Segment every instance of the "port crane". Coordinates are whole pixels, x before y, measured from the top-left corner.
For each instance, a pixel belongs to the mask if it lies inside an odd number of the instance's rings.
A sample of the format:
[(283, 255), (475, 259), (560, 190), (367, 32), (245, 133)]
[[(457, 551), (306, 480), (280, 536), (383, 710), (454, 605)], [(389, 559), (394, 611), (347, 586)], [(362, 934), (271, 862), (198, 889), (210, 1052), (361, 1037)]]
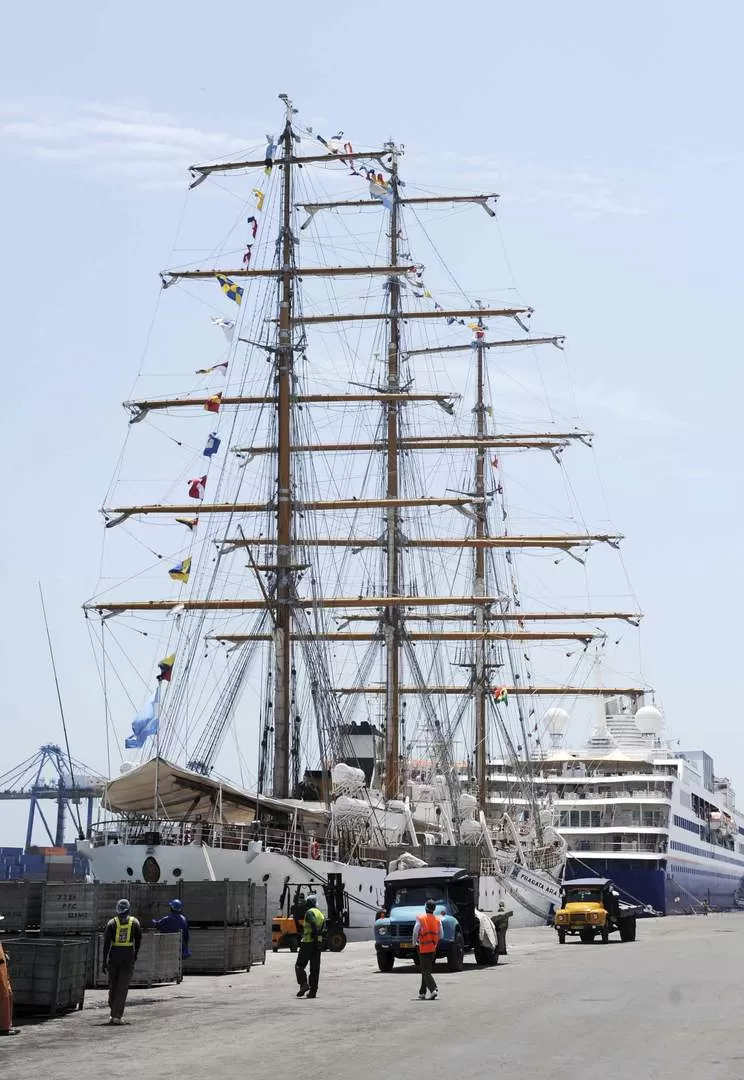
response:
[[(25, 846), (27, 853), (32, 845), (34, 826), (37, 814), (46, 832), (50, 845), (61, 848), (64, 844), (67, 815), (71, 818), (79, 838), (88, 834), (92, 825), (94, 801), (102, 796), (106, 781), (87, 766), (73, 759), (67, 759), (58, 745), (45, 743), (35, 754), (0, 776), (0, 801), (23, 800), (30, 801)], [(56, 802), (56, 818), (52, 829), (40, 804), (45, 800)], [(80, 812), (80, 807), (83, 801), (87, 802), (85, 832)]]

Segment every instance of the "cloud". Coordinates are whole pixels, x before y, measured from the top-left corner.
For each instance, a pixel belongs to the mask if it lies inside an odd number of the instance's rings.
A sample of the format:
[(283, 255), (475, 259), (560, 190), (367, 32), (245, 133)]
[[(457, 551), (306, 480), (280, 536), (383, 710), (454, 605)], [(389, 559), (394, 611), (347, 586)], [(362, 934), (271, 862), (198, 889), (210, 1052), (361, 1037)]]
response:
[(510, 201), (526, 203), (553, 202), (564, 206), (575, 216), (593, 218), (610, 215), (635, 216), (647, 214), (648, 210), (638, 199), (630, 195), (626, 185), (622, 184), (622, 194), (618, 193), (607, 177), (588, 170), (563, 171), (527, 165), (511, 166), (491, 155), (475, 154), (460, 156), (450, 152), (443, 156), (459, 182), (471, 187), (485, 184), (498, 187), (508, 192)]
[[(561, 417), (569, 424), (580, 423), (601, 428), (607, 424), (618, 424), (636, 432), (643, 430), (667, 430), (684, 427), (684, 422), (678, 415), (665, 409), (658, 401), (640, 394), (627, 387), (577, 379), (573, 384), (573, 391), (564, 381), (559, 385), (552, 380), (544, 381), (539, 376), (523, 370), (517, 378), (505, 372), (492, 372), (491, 383), (502, 410), (532, 420), (545, 416), (547, 410), (555, 421)], [(524, 415), (531, 408), (532, 416)]]
[(135, 186), (156, 186), (183, 185), (187, 167), (195, 162), (226, 158), (245, 152), (251, 143), (261, 143), (260, 135), (252, 140), (184, 125), (175, 117), (123, 105), (91, 102), (77, 105), (4, 105), (0, 111), (0, 153), (40, 160), (56, 161), (102, 173), (128, 177)]

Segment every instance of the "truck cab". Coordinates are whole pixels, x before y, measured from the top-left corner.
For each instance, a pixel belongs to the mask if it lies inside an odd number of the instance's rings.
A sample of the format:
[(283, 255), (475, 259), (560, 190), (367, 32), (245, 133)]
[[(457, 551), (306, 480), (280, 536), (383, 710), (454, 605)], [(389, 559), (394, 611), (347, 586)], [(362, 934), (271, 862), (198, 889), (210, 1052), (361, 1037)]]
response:
[(556, 912), (554, 920), (560, 944), (564, 944), (567, 935), (578, 935), (583, 943), (591, 943), (598, 933), (603, 944), (609, 942), (609, 933), (618, 930), (621, 941), (634, 941), (636, 934), (636, 917), (643, 909), (622, 902), (618, 891), (610, 879), (596, 877), (569, 880), (563, 883), (561, 908)]
[(476, 910), (476, 879), (466, 870), (449, 867), (424, 867), (391, 872), (385, 880), (384, 910), (375, 922), (374, 932), (377, 960), (380, 971), (391, 972), (397, 959), (409, 959), (417, 961), (417, 952), (413, 943), (413, 933), (417, 915), (425, 913), (426, 900), (431, 899), (437, 903), (436, 913), (441, 919), (442, 933), (436, 956), (446, 958), (450, 970), (460, 970), (463, 965), (464, 951), (474, 949), (478, 963), (497, 963), (496, 949), (492, 952), (480, 944), (480, 926)]

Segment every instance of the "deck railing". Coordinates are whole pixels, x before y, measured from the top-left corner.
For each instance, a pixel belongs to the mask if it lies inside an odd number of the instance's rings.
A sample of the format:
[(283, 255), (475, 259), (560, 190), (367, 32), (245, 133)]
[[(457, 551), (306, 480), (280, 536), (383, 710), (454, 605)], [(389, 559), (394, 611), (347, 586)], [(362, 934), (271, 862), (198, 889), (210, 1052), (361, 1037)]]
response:
[(111, 844), (131, 844), (145, 846), (163, 845), (174, 846), (204, 845), (225, 850), (245, 851), (258, 842), (265, 850), (277, 851), (297, 859), (323, 859), (331, 861), (338, 858), (338, 846), (332, 841), (291, 830), (268, 827), (263, 828), (254, 824), (246, 826), (204, 823), (189, 824), (164, 820), (157, 822), (103, 822), (94, 827), (90, 839), (94, 846), (105, 846)]

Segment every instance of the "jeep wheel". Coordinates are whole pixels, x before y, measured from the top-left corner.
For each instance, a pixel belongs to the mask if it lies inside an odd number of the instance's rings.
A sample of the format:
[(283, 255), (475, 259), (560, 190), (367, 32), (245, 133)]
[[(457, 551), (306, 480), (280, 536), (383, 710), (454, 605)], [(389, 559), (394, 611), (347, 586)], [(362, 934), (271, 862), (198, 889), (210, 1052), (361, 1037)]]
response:
[(394, 967), (395, 957), (393, 953), (377, 949), (377, 959), (378, 967), (381, 972), (388, 973), (392, 972)]
[(566, 938), (566, 930), (563, 928), (558, 928), (558, 941), (561, 945), (565, 944)]
[(609, 930), (606, 926), (601, 928), (600, 932), (601, 936), (601, 940), (602, 944), (607, 944), (609, 941)]
[(454, 942), (449, 946), (447, 954), (447, 962), (448, 970), (453, 971), (461, 971), (463, 967), (464, 957), (464, 946), (461, 934), (458, 932)]
[(620, 921), (619, 927), (620, 935), (621, 942), (628, 942), (635, 941), (636, 937), (636, 919), (631, 917)]

